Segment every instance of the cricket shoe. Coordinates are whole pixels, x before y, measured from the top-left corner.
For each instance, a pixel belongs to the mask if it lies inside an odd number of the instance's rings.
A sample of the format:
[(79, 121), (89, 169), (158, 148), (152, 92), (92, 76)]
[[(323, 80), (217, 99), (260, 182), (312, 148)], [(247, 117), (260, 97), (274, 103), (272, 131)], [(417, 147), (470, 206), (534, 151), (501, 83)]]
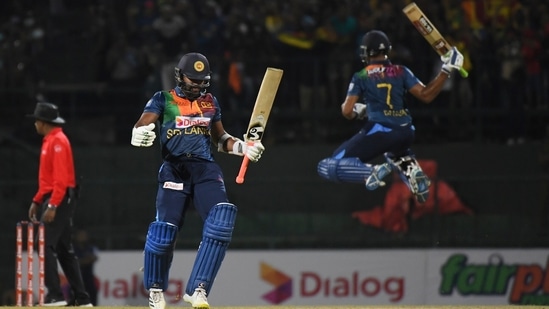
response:
[(92, 303), (90, 302), (82, 303), (74, 302), (70, 302), (65, 306), (70, 307), (94, 307)]
[(44, 302), (43, 306), (48, 307), (60, 307), (67, 306), (68, 304), (68, 303), (65, 299), (61, 299), (51, 298), (46, 297), (46, 298), (44, 301)]
[(382, 179), (391, 173), (392, 170), (390, 165), (387, 163), (382, 163), (384, 164), (376, 165), (374, 168), (371, 175), (366, 179), (366, 181), (365, 185), (368, 190), (374, 190), (381, 186), (385, 186), (386, 184)]
[(208, 309), (210, 308), (206, 297), (207, 293), (206, 293), (205, 289), (199, 287), (195, 289), (195, 290), (191, 297), (187, 294), (184, 295), (183, 298), (184, 301), (190, 303), (193, 308)]
[(77, 307), (93, 307), (93, 304), (92, 303), (88, 303), (86, 304), (80, 304), (74, 305)]
[(416, 198), (418, 202), (423, 203), (427, 201), (429, 194), (429, 187), (431, 183), (427, 175), (422, 171), (420, 167), (414, 164), (408, 166), (409, 173), (408, 171), (407, 175), (409, 188)]
[(151, 288), (150, 290), (149, 297), (149, 308), (152, 309), (164, 309), (166, 306), (166, 300), (165, 302), (163, 291), (160, 289), (155, 288)]
[(77, 300), (71, 299), (66, 306), (69, 307), (94, 307), (92, 303), (89, 299), (79, 300)]

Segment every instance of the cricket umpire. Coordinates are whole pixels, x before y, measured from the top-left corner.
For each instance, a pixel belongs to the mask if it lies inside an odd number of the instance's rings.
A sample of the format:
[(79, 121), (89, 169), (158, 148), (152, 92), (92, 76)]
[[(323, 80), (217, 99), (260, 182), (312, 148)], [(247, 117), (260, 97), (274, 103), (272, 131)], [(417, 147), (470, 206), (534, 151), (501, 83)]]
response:
[[(43, 136), (40, 157), (38, 176), (38, 189), (32, 200), (28, 215), (30, 220), (35, 223), (42, 221), (45, 225), (45, 285), (47, 289), (47, 293), (44, 306), (64, 306), (68, 304), (89, 307), (93, 306), (85, 289), (80, 271), (79, 264), (74, 252), (72, 241), (72, 220), (75, 208), (76, 190), (75, 169), (71, 145), (61, 126), (66, 122), (59, 114), (58, 108), (55, 104), (38, 102), (33, 113), (27, 116), (35, 119), (34, 125), (38, 134)], [(61, 288), (58, 270), (58, 261), (71, 287), (71, 298), (67, 301)]]

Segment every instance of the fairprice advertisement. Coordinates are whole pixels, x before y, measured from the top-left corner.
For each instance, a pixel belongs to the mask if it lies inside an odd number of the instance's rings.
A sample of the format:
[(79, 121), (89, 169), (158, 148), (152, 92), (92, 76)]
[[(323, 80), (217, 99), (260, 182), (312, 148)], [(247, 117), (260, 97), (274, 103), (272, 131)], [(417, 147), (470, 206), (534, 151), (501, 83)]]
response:
[[(335, 250), (253, 251), (229, 250), (208, 297), (210, 304), (220, 306), (309, 305), (464, 305), (549, 304), (549, 250), (537, 249), (506, 250), (496, 249), (433, 249), (429, 250)], [(100, 258), (96, 265), (96, 276), (99, 287), (99, 305), (106, 306), (130, 305), (147, 306), (149, 294), (143, 289), (141, 268), (143, 263), (143, 252), (100, 252)], [(182, 299), (195, 256), (195, 251), (176, 251), (172, 265), (169, 287), (165, 294), (168, 304), (172, 306), (184, 305)]]

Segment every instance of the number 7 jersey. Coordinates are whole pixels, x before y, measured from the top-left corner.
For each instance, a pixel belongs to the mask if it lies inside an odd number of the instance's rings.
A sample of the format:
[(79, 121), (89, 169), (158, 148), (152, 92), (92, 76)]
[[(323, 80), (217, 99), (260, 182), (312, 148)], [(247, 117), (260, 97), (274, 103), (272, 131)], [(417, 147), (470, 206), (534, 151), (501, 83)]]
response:
[(415, 85), (422, 82), (406, 67), (401, 65), (394, 65), (388, 60), (382, 61), (372, 61), (364, 68), (354, 74), (348, 88), (347, 96), (360, 96), (367, 105), (368, 121), (389, 125), (404, 125), (412, 122), (412, 118), (409, 111), (406, 107), (405, 98), (407, 91)]

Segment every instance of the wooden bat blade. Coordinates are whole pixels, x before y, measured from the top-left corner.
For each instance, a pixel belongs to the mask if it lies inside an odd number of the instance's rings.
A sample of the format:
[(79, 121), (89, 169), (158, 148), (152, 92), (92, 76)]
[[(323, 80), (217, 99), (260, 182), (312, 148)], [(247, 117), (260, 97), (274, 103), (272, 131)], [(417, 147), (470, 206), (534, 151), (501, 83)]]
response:
[[(283, 69), (268, 67), (263, 78), (253, 110), (247, 130), (244, 136), (244, 138), (248, 145), (253, 145), (253, 142), (262, 140), (266, 126), (272, 107), (283, 73)], [(243, 184), (249, 161), (248, 157), (244, 156), (236, 181), (239, 184)]]
[[(406, 6), (402, 10), (403, 12), (414, 26), (417, 30), (440, 56), (444, 55), (449, 52), (452, 47), (442, 35), (434, 25), (426, 16), (416, 3), (412, 2)], [(461, 67), (459, 71), (462, 77), (468, 77), (468, 72)]]
[(266, 126), (272, 107), (283, 73), (283, 70), (269, 67), (267, 68), (259, 90), (249, 123), (245, 136), (246, 141), (262, 140), (264, 130)]

